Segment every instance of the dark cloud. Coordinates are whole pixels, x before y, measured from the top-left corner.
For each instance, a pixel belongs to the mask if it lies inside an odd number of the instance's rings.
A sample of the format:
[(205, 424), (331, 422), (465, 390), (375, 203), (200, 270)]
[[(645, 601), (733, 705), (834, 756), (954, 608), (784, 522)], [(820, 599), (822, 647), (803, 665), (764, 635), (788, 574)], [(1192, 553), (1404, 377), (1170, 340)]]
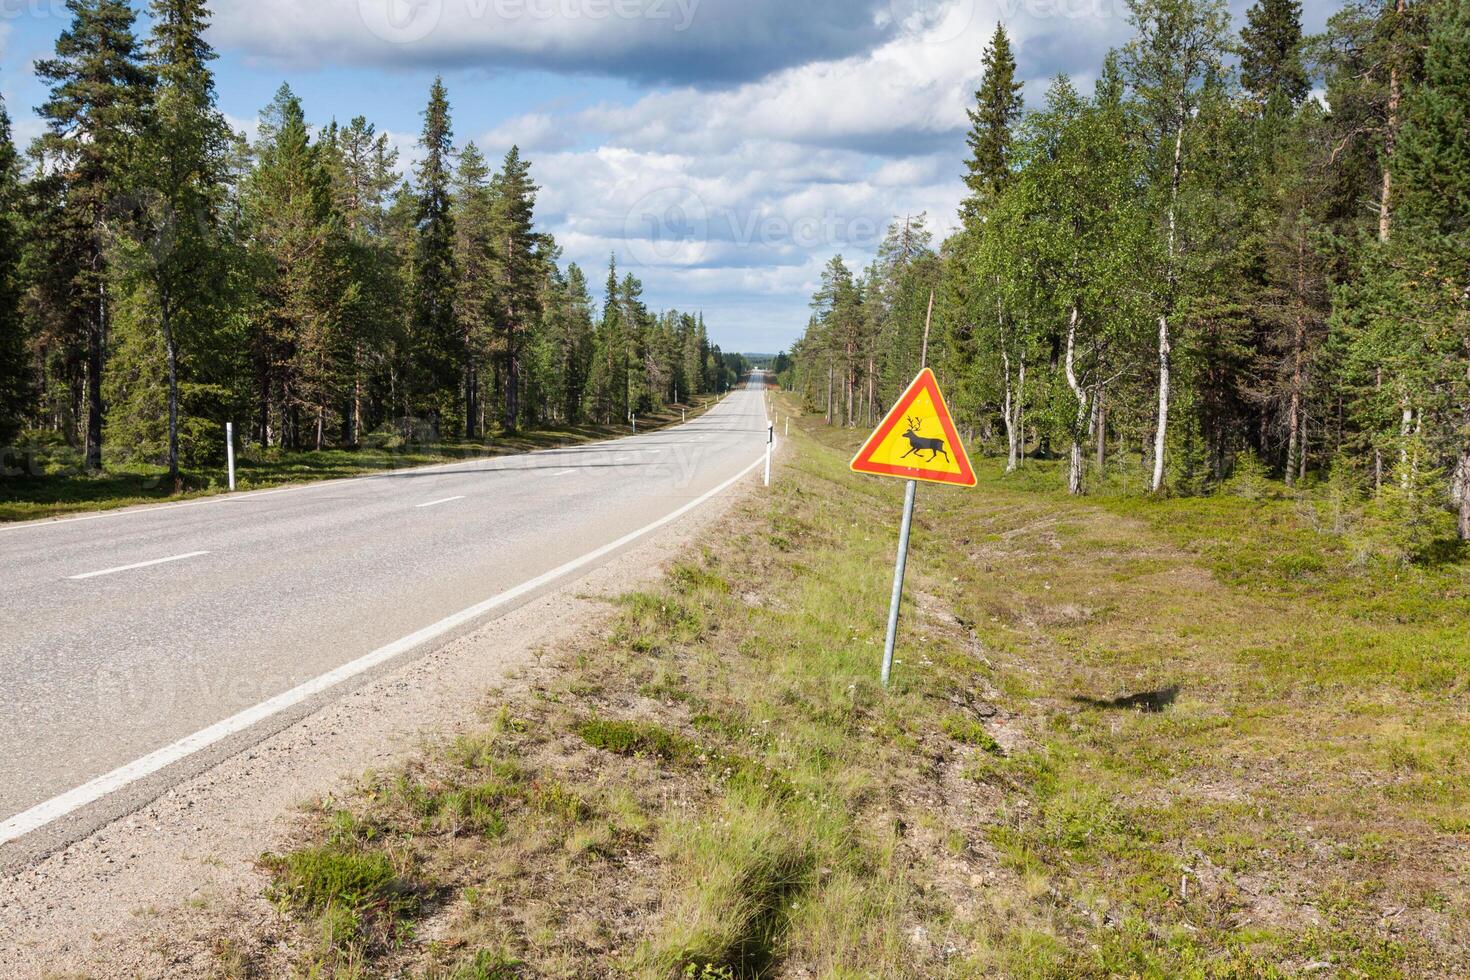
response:
[(760, 78), (780, 69), (867, 52), (902, 30), (894, 17), (906, 4), (928, 0), (317, 0), (309, 5), (290, 0), (257, 0), (249, 4), (222, 4), (216, 16), (216, 41), (254, 57), (293, 63), (318, 63), (327, 56), (337, 63), (442, 70), (487, 68), (614, 76), (641, 83), (720, 87)]

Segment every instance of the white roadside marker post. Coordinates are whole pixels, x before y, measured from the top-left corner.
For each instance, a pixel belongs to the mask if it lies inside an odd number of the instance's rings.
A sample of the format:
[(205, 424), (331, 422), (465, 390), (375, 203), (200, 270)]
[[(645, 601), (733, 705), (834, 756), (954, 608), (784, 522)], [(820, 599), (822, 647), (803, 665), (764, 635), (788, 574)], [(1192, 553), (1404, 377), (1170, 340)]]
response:
[(635, 435), (637, 431), (636, 414), (631, 416), (632, 427), (632, 431)]
[(236, 491), (235, 454), (233, 435), (233, 422), (226, 422), (228, 487), (231, 492)]
[(774, 440), (774, 424), (768, 422), (768, 440), (766, 450), (764, 473), (764, 485), (770, 487), (771, 466)]

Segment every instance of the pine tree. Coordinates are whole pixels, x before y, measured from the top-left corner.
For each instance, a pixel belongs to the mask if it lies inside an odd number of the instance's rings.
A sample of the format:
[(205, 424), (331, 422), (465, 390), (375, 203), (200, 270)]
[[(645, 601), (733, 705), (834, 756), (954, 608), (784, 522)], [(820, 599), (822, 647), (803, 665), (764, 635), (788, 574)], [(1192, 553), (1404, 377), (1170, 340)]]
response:
[(85, 466), (94, 471), (101, 468), (104, 415), (103, 383), (110, 304), (107, 253), (113, 223), (126, 216), (133, 197), (129, 182), (134, 173), (151, 102), (152, 76), (141, 63), (134, 33), (135, 14), (126, 0), (66, 0), (74, 20), (56, 41), (56, 58), (36, 62), (37, 77), (51, 85), (50, 97), (38, 110), (49, 126), (40, 144), (47, 166), (57, 168), (64, 199), (60, 226), (47, 229), (47, 234), (71, 237), (77, 244), (59, 251), (75, 257), (75, 264), (65, 273), (74, 291), (84, 298), (75, 332), (85, 338), (86, 389)]
[(1302, 54), (1301, 0), (1258, 0), (1247, 12), (1247, 24), (1241, 31), (1242, 50), (1240, 67), (1241, 83), (1262, 111), (1275, 116), (1289, 115), (1307, 96), (1310, 86)]
[(517, 147), (512, 146), (492, 182), (495, 234), (493, 249), (498, 302), (500, 308), (504, 390), (503, 425), (508, 431), (517, 428), (522, 414), (523, 357), (528, 345), (528, 333), (539, 318), (543, 263), (538, 252), (539, 240), (534, 228), (534, 206), (538, 187), (531, 181), (528, 161), (521, 158)]
[(419, 203), (413, 269), (412, 319), (410, 337), (410, 361), (415, 407), (426, 415), (437, 439), (445, 407), (454, 405), (444, 394), (455, 390), (463, 359), (462, 336), (455, 320), (456, 273), (454, 259), (454, 232), (450, 193), (452, 142), (450, 109), (442, 78), (436, 78), (431, 88), (421, 142), (425, 155), (417, 170)]
[(20, 220), (21, 192), (18, 159), (11, 135), (11, 123), (4, 102), (0, 97), (0, 445), (8, 443), (20, 429), (32, 400), (31, 381), (27, 368), (25, 327), (20, 308), (21, 225)]
[(970, 151), (964, 179), (969, 192), (962, 206), (961, 215), (968, 219), (976, 219), (1004, 187), (1010, 175), (1011, 128), (1022, 113), (1022, 83), (1015, 80), (1016, 65), (1006, 33), (1002, 25), (997, 23), (996, 31), (982, 56), (983, 73), (980, 87), (975, 94), (975, 107), (966, 111), (972, 126), (966, 138)]
[(454, 313), (463, 335), (460, 342), (464, 355), (463, 378), (465, 408), (465, 438), (474, 439), (479, 436), (481, 366), (488, 361), (494, 339), (497, 305), (491, 268), (496, 234), (494, 206), (489, 184), (490, 171), (483, 155), (471, 141), (461, 153), (455, 180), (454, 216), (456, 289)]
[(398, 152), (367, 118), (358, 115), (344, 128), (331, 127), (323, 142), (327, 166), (332, 178), (335, 207), (341, 215), (348, 236), (347, 254), (348, 274), (358, 288), (357, 300), (344, 310), (344, 332), (351, 347), (347, 397), (342, 409), (342, 442), (353, 446), (368, 423), (382, 421), (384, 414), (381, 391), (388, 375), (386, 353), (398, 339), (403, 306), (399, 278), (403, 270), (388, 234), (387, 205), (401, 178), (396, 170)]

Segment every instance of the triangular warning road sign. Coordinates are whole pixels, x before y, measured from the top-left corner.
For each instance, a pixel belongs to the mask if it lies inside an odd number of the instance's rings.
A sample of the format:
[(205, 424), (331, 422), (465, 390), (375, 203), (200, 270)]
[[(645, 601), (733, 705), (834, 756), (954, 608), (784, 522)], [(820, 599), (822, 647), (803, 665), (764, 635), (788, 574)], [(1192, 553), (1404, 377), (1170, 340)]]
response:
[(924, 368), (852, 460), (851, 469), (855, 472), (972, 487), (976, 485), (976, 478), (932, 370)]

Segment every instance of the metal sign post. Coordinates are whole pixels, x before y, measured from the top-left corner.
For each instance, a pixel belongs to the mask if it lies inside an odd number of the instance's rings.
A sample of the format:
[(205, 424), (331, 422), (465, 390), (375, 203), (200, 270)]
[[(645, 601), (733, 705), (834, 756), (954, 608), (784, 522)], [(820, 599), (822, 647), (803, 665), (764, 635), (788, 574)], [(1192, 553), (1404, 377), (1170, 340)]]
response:
[(892, 669), (911, 527), (916, 498), (917, 481), (910, 480), (907, 484), (888, 619), (885, 647), (881, 673), (881, 681), (884, 688), (889, 686)]

